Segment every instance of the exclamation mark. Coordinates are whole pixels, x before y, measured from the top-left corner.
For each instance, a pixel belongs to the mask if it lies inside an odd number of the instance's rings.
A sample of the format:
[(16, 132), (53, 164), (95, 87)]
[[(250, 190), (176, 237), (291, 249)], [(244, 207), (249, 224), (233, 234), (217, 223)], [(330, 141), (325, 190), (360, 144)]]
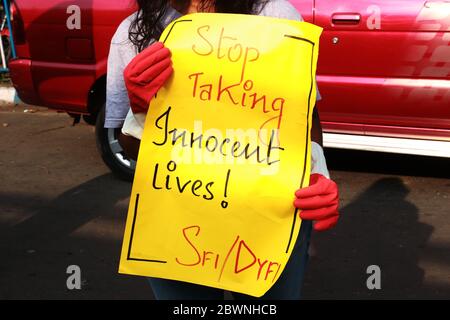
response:
[[(227, 198), (227, 191), (229, 179), (231, 171), (231, 169), (230, 168), (227, 172), (226, 180), (225, 184), (224, 193), (224, 197)], [(228, 206), (228, 202), (224, 200), (221, 203), (222, 208), (226, 209)]]

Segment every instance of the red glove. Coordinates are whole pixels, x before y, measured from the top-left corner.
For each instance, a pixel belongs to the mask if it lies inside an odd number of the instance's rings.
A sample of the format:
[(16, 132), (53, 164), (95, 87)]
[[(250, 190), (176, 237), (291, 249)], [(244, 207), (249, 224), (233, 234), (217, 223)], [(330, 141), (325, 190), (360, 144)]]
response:
[(300, 210), (300, 218), (304, 220), (311, 220), (315, 221), (314, 228), (317, 231), (322, 231), (330, 229), (335, 226), (339, 218), (338, 207), (338, 189), (337, 184), (333, 181), (320, 174), (312, 174), (310, 178), (310, 186), (296, 191), (296, 198), (293, 205)]
[(124, 71), (124, 79), (127, 89), (131, 107), (133, 113), (146, 113), (149, 107), (150, 102), (156, 93), (166, 82), (173, 72), (171, 54), (168, 48), (164, 47), (164, 43), (156, 42), (137, 55), (128, 65)]

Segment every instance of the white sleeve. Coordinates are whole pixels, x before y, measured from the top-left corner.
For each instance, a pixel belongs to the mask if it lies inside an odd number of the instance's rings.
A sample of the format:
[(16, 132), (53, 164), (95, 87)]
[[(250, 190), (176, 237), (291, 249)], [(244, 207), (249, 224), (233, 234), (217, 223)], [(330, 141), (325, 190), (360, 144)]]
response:
[(264, 7), (258, 15), (264, 16), (291, 20), (300, 21), (304, 21), (300, 13), (296, 9), (289, 1), (285, 0), (271, 0), (266, 3)]
[(122, 128), (122, 132), (124, 135), (131, 136), (140, 140), (142, 139), (142, 136), (144, 128), (146, 116), (146, 114), (142, 113), (140, 113), (134, 114), (131, 109), (130, 109), (127, 114)]
[(321, 174), (327, 178), (330, 179), (330, 175), (327, 166), (326, 160), (324, 155), (323, 148), (317, 143), (313, 141), (312, 140), (311, 147), (311, 162), (312, 160), (311, 167), (311, 174), (317, 173)]
[(111, 41), (110, 49), (108, 57), (107, 72), (106, 102), (105, 119), (105, 128), (120, 128), (124, 121), (130, 106), (128, 95), (124, 80), (123, 74), (124, 70), (129, 63), (137, 54), (136, 50), (131, 42), (128, 38), (128, 29), (132, 15), (123, 21), (119, 26)]
[(130, 104), (123, 77), (123, 71), (126, 65), (125, 64), (120, 53), (120, 46), (115, 44), (111, 44), (110, 51), (108, 58), (107, 77), (106, 99), (105, 122), (105, 128), (120, 128), (125, 118), (125, 116), (129, 108)]

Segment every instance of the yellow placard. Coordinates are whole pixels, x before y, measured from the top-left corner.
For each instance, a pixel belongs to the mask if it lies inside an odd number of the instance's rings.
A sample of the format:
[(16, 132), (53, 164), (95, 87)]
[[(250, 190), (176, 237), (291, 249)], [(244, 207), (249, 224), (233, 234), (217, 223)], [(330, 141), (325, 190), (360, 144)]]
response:
[(160, 40), (172, 51), (174, 75), (151, 103), (146, 120), (132, 192), (122, 250), (119, 272), (124, 273), (177, 280), (230, 290), (259, 297), (269, 290), (279, 277), (286, 265), (299, 231), (301, 222), (293, 205), (295, 190), (308, 184), (310, 167), (310, 132), (313, 110), (316, 98), (315, 74), (321, 28), (302, 22), (256, 16), (221, 14), (195, 14), (182, 17), (167, 27)]

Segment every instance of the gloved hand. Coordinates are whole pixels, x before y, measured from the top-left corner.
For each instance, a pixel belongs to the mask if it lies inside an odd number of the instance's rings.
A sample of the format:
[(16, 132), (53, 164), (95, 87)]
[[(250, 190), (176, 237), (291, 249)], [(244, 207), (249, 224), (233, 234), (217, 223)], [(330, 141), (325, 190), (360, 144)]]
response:
[(335, 226), (339, 218), (338, 205), (338, 189), (337, 184), (333, 181), (320, 174), (315, 173), (310, 176), (310, 186), (308, 187), (297, 190), (295, 194), (294, 206), (300, 210), (300, 218), (304, 220), (311, 220), (315, 221), (314, 228), (317, 231), (324, 231), (330, 229)]
[(124, 79), (133, 113), (147, 113), (150, 102), (156, 93), (172, 75), (173, 71), (170, 51), (160, 42), (155, 42), (136, 56), (128, 65), (124, 71)]

